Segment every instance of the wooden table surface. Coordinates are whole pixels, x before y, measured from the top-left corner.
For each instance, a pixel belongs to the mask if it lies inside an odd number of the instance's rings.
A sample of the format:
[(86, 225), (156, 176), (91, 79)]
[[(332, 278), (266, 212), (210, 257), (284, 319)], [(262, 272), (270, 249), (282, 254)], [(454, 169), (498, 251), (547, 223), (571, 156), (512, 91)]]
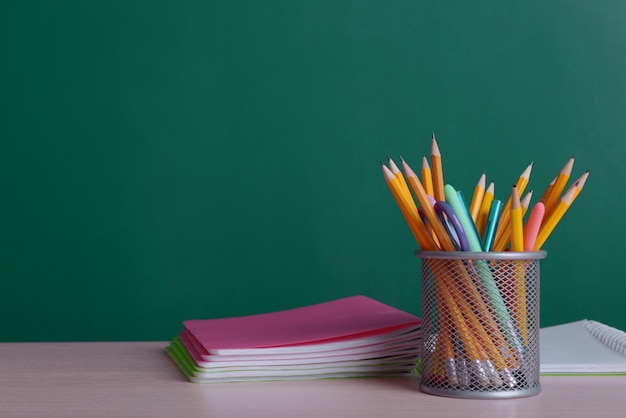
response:
[(164, 353), (166, 342), (93, 342), (89, 343), (0, 343), (0, 417), (149, 417), (154, 418), (219, 417), (360, 417), (392, 418), (397, 417), (498, 417), (626, 417), (626, 376), (600, 377), (541, 377), (542, 393), (528, 398), (497, 400), (471, 400), (440, 397), (421, 393), (414, 378), (317, 380), (215, 384), (195, 384), (187, 382)]

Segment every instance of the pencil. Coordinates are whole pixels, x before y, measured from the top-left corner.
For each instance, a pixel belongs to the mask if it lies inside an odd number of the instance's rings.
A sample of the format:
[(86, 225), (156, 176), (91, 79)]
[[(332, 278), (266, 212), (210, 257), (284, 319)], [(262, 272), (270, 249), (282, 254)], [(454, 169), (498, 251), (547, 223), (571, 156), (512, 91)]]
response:
[(431, 162), (432, 168), (433, 182), (434, 196), (437, 201), (445, 201), (444, 186), (444, 181), (441, 155), (434, 133), (432, 134), (431, 153)]
[(532, 190), (528, 192), (527, 192), (525, 196), (521, 199), (520, 203), (522, 208), (522, 217), (524, 217), (528, 209), (533, 195), (533, 191)]
[(387, 156), (388, 159), (389, 169), (394, 175), (398, 180), (402, 192), (408, 199), (412, 199), (411, 194), (405, 179), (402, 173), (395, 163), (391, 158), (392, 157)]
[(491, 181), (484, 194), (476, 221), (475, 220), (476, 227), (480, 236), (484, 238), (484, 233), (485, 234), (491, 208), (492, 202), (494, 200), (494, 196), (495, 186), (493, 181)]
[[(511, 197), (510, 195), (504, 207), (496, 231), (496, 236), (493, 247), (494, 251), (504, 251), (508, 245), (510, 240), (510, 217)], [(518, 193), (523, 193), (529, 181), (533, 163), (531, 162), (520, 176), (516, 182)]]
[(510, 214), (511, 219), (510, 223), (511, 227), (511, 250), (518, 252), (524, 251), (523, 234), (523, 227), (522, 208), (518, 191), (517, 186), (515, 185), (512, 187), (511, 198), (512, 196)]
[(556, 207), (543, 223), (540, 229), (533, 249), (536, 251), (540, 250), (543, 245), (558, 223), (573, 202), (580, 191), (578, 182), (575, 182), (568, 190), (559, 201)]
[[(527, 312), (526, 301), (525, 272), (524, 263), (517, 263), (515, 259), (513, 264), (516, 268), (514, 273), (515, 281), (514, 291), (515, 299), (515, 314), (513, 315), (517, 326), (525, 343), (527, 340)], [(510, 225), (511, 247), (512, 251), (520, 252), (524, 250), (523, 233), (523, 227), (522, 208), (517, 187), (514, 185), (511, 192)]]
[(474, 191), (470, 205), (470, 214), (474, 222), (476, 222), (478, 215), (482, 202), (483, 197), (485, 192), (486, 180), (486, 175), (484, 171), (479, 179), (477, 184), (475, 187)]
[(527, 222), (524, 228), (524, 251), (533, 251), (535, 242), (544, 216), (545, 211), (545, 207), (544, 203), (540, 201), (535, 204), (530, 214)]
[(431, 235), (427, 232), (426, 228), (418, 214), (417, 209), (413, 201), (406, 198), (403, 193), (397, 179), (390, 169), (381, 162), (384, 178), (395, 200), (421, 249), (426, 250), (437, 250), (438, 248)]
[(557, 176), (554, 184), (544, 204), (546, 209), (546, 216), (549, 217), (551, 213), (555, 208), (570, 176), (574, 163), (575, 155), (573, 155), (566, 163)]
[(574, 195), (574, 199), (576, 198), (584, 186), (585, 183), (589, 175), (589, 170), (587, 170), (569, 187), (575, 187), (576, 191)]
[(549, 184), (545, 190), (539, 201), (545, 204), (545, 203), (549, 196), (556, 182), (557, 178), (556, 176)]
[(414, 171), (411, 168), (404, 159), (401, 159), (401, 164), (405, 173), (410, 186), (426, 218), (431, 229), (433, 230), (442, 249), (446, 251), (455, 251), (454, 245), (449, 235), (436, 214), (427, 194)]
[[(440, 292), (446, 304), (446, 308), (453, 320), (455, 328), (455, 333), (459, 338), (468, 361), (474, 364), (481, 364), (487, 357), (483, 347), (478, 342), (474, 333), (470, 330), (461, 310), (458, 305), (456, 300), (452, 295), (450, 291), (450, 283), (447, 282), (452, 278), (442, 278), (440, 275), (439, 280), (435, 280), (436, 290)], [(485, 371), (476, 377), (481, 385), (488, 385), (489, 381)]]
[(422, 169), (421, 167), (422, 184), (427, 194), (434, 197), (433, 180), (432, 176), (432, 172), (427, 159), (425, 155), (422, 158)]

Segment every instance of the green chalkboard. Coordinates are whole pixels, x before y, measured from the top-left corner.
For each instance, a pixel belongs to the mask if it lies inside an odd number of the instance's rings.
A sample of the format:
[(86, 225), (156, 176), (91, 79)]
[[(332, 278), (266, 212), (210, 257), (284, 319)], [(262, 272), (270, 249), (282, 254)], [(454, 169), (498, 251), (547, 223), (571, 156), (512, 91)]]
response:
[(420, 312), (419, 262), (413, 255), (416, 245), (383, 180), (379, 163), (389, 155), (419, 166), (422, 155), (429, 152), (431, 131), (437, 134), (448, 182), (469, 195), (483, 170), (496, 185), (496, 195), (505, 200), (515, 179), (532, 160), (534, 165), (529, 188), (539, 195), (573, 153), (576, 157), (573, 176), (592, 170), (584, 190), (546, 244), (548, 256), (542, 263), (541, 306), (542, 326), (589, 317), (626, 330), (623, 302), (626, 292), (621, 255), (626, 227), (619, 217), (626, 203), (622, 187), (626, 146), (626, 3), (619, 1), (533, 1), (516, 4), (488, 1), (199, 1), (3, 1), (0, 6), (0, 339), (4, 341), (115, 340), (164, 340), (176, 335), (185, 319), (244, 315), (298, 306), (361, 293), (416, 314)]

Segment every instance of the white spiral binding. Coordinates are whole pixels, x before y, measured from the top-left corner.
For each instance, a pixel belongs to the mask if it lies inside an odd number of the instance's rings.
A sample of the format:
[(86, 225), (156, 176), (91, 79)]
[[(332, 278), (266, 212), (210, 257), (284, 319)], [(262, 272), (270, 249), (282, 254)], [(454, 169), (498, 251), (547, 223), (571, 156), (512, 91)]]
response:
[(626, 356), (626, 332), (592, 320), (583, 320), (583, 326), (597, 339), (612, 349), (625, 356)]

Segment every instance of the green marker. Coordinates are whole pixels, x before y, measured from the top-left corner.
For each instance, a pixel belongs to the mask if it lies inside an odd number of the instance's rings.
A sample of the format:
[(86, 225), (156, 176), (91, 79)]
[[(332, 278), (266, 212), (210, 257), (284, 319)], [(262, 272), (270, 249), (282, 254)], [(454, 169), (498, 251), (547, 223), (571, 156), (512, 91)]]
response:
[[(475, 272), (479, 277), (491, 306), (495, 313), (499, 323), (502, 325), (505, 337), (510, 346), (521, 355), (520, 362), (523, 366), (526, 363), (523, 357), (525, 352), (524, 346), (521, 341), (518, 331), (514, 324), (491, 271), (488, 264), (483, 260), (474, 260)], [(468, 243), (470, 252), (482, 252), (481, 244), (472, 220), (460, 201), (456, 190), (451, 185), (447, 184), (444, 188), (444, 192), (447, 203), (452, 207), (464, 230)]]

